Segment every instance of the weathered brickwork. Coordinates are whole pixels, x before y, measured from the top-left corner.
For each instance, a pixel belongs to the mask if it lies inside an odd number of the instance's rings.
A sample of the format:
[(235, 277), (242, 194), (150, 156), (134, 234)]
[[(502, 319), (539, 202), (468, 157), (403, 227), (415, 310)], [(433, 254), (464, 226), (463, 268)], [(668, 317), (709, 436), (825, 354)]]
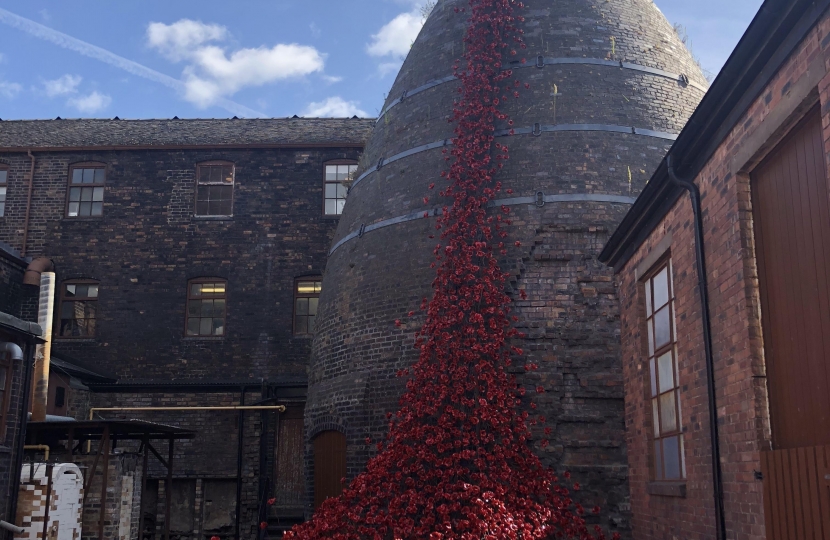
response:
[[(515, 274), (514, 288), (526, 289), (529, 298), (514, 305), (528, 339), (518, 343), (542, 369), (533, 375), (520, 374), (520, 381), (531, 389), (541, 383), (548, 391), (538, 402), (554, 433), (550, 448), (540, 451), (546, 465), (571, 469), (584, 487), (581, 495), (586, 505), (601, 504), (606, 527), (624, 532), (629, 528), (618, 316), (612, 273), (596, 261), (597, 254), (629, 206), (672, 143), (665, 135), (633, 133), (631, 128), (677, 134), (702, 96), (706, 81), (663, 15), (647, 0), (604, 2), (572, 0), (554, 3), (530, 0), (522, 8), (526, 64), (513, 63), (515, 77), (531, 86), (504, 107), (516, 128), (570, 125), (570, 129), (496, 139), (510, 146), (510, 158), (497, 179), (514, 192), (499, 197), (557, 196), (565, 199), (543, 204), (512, 204), (509, 242), (523, 242), (502, 261), (502, 268)], [(320, 430), (337, 429), (347, 434), (347, 474), (354, 477), (372, 453), (364, 438), (382, 439), (387, 429), (386, 412), (395, 409), (404, 384), (394, 372), (414, 362), (413, 335), (423, 322), (417, 309), (422, 298), (431, 294), (434, 219), (418, 219), (370, 231), (341, 245), (330, 257), (325, 274), (318, 326), (309, 373), (309, 401), (306, 412), (308, 486), (313, 486), (312, 439)], [(440, 207), (444, 203), (427, 185), (441, 185), (440, 172), (446, 168), (441, 148), (434, 148), (384, 164), (380, 160), (426, 144), (451, 138), (454, 126), (447, 122), (459, 83), (447, 82), (405, 97), (380, 119), (369, 142), (360, 172), (377, 169), (354, 185), (334, 237), (335, 243), (373, 223)], [(463, 1), (439, 1), (413, 46), (387, 99), (386, 107), (409, 90), (452, 74), (452, 62), (462, 54), (466, 14), (454, 12)], [(676, 79), (614, 65), (588, 64), (588, 59), (630, 63), (678, 74)], [(582, 62), (534, 67), (539, 55), (544, 59), (568, 58)]]
[[(715, 539), (715, 527), (705, 362), (694, 248), (693, 211), (687, 195), (683, 195), (620, 272), (621, 324), (626, 403), (627, 438), (634, 537), (641, 539)], [(830, 18), (825, 16), (782, 66), (695, 179), (702, 193), (706, 256), (712, 328), (727, 537), (736, 540), (761, 540), (766, 538), (762, 486), (754, 471), (761, 471), (760, 452), (770, 449), (770, 429), (752, 215), (749, 176), (733, 169), (736, 157), (765, 120), (770, 119), (781, 103), (791, 98), (790, 90), (805, 79), (811, 70), (820, 69), (819, 79), (830, 67)], [(687, 474), (685, 498), (649, 494), (651, 411), (646, 395), (648, 388), (644, 289), (634, 272), (651, 253), (650, 261), (668, 236), (674, 275), (681, 408), (686, 442), (685, 455)], [(826, 149), (830, 152), (830, 76), (825, 76), (789, 118), (785, 118), (755, 159), (762, 157), (813, 103), (821, 102)]]

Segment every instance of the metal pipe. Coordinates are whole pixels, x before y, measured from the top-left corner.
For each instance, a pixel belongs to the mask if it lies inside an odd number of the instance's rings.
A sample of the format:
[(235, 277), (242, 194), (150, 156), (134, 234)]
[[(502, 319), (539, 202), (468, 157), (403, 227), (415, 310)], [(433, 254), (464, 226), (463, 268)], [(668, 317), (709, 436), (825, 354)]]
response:
[[(28, 344), (25, 356), (30, 360), (24, 362), (24, 369), (23, 378), (21, 383), (22, 395), (19, 417), (17, 446), (15, 471), (11, 487), (11, 499), (7, 519), (12, 523), (16, 522), (16, 517), (19, 495), (19, 484), (22, 472), (24, 448), (26, 436), (26, 429), (28, 418), (29, 399), (31, 394), (29, 386), (32, 376), (33, 367), (32, 356), (32, 345)], [(5, 343), (2, 347), (3, 351), (10, 353), (13, 359), (17, 358), (23, 361), (24, 355), (22, 350), (18, 345), (11, 343)]]
[(49, 460), (50, 452), (50, 446), (40, 444), (42, 445), (24, 445), (24, 450), (40, 450), (44, 452), (44, 460), (47, 461)]
[(284, 412), (286, 407), (282, 405), (270, 406), (182, 406), (160, 407), (96, 407), (90, 408), (89, 420), (93, 420), (95, 411), (110, 411), (114, 412), (123, 411), (234, 411), (257, 410), (275, 410), (280, 412)]
[(101, 444), (103, 448), (102, 452), (99, 448), (99, 453), (103, 453), (101, 492), (99, 506), (98, 539), (104, 539), (104, 527), (106, 516), (106, 511), (108, 507), (107, 500), (107, 490), (109, 477), (108, 476), (109, 458), (111, 442), (109, 427), (105, 426)]
[[(239, 410), (238, 427), (237, 469), (236, 500), (235, 533), (235, 539), (240, 540), (241, 501), (242, 485), (242, 475), (244, 424), (244, 409)], [(240, 406), (244, 406), (245, 400), (245, 388), (241, 387)]]
[(23, 284), (27, 285), (40, 286), (41, 282), (41, 276), (43, 272), (55, 272), (55, 265), (53, 261), (46, 257), (38, 257), (31, 261), (28, 265), (24, 273), (23, 280)]
[(48, 538), (49, 520), (49, 513), (50, 511), (53, 479), (53, 465), (48, 463), (47, 463), (46, 467), (47, 487), (44, 508), (44, 516), (42, 534), (42, 538)]
[(16, 534), (20, 534), (25, 533), (26, 529), (16, 526), (6, 521), (0, 520), (0, 528), (11, 532)]
[(699, 189), (693, 181), (682, 179), (677, 176), (672, 156), (667, 155), (667, 166), (669, 178), (676, 184), (689, 192), (694, 216), (695, 248), (699, 295), (701, 304), (701, 315), (705, 356), (709, 413), (710, 435), (712, 449), (712, 469), (714, 492), (716, 531), (718, 540), (726, 540), (726, 526), (724, 513), (724, 495), (722, 477), (719, 435), (717, 420), (717, 406), (715, 386), (714, 362), (707, 277), (705, 259), (703, 222), (702, 218), (701, 197)]
[(35, 170), (36, 159), (32, 153), (31, 149), (27, 150), (27, 154), (31, 161), (31, 165), (30, 169), (28, 191), (26, 210), (25, 214), (23, 236), (21, 252), (21, 256), (25, 258), (27, 251), (28, 232), (30, 215), (31, 203), (33, 191), (34, 172)]
[(55, 273), (47, 270), (40, 275), (40, 286), (38, 322), (43, 331), (42, 337), (45, 343), (38, 345), (36, 350), (32, 416), (32, 421), (44, 421), (46, 416), (48, 397), (53, 317), (55, 290)]
[(171, 436), (168, 441), (168, 451), (167, 470), (165, 500), (165, 540), (170, 540), (171, 520), (172, 485), (173, 472), (174, 444), (174, 438)]

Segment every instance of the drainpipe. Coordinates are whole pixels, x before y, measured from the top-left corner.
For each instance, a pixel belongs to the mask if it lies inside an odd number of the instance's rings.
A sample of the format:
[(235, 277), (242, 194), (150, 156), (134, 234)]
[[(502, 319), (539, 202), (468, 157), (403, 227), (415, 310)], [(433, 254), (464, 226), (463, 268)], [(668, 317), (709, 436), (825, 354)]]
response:
[[(240, 540), (241, 508), (243, 457), (243, 451), (244, 445), (243, 441), (244, 433), (244, 408), (238, 411), (238, 437), (237, 462), (236, 506), (235, 527), (235, 540)], [(240, 405), (245, 406), (245, 387), (243, 386), (240, 391)]]
[(677, 185), (689, 192), (694, 214), (695, 247), (698, 287), (700, 296), (706, 368), (712, 464), (712, 471), (714, 491), (716, 531), (718, 540), (726, 540), (726, 527), (724, 513), (724, 497), (720, 454), (719, 431), (717, 421), (717, 412), (710, 312), (704, 244), (704, 236), (700, 192), (697, 186), (693, 181), (682, 179), (677, 176), (672, 157), (667, 155), (667, 166), (669, 178)]
[(35, 370), (33, 384), (33, 398), (32, 421), (44, 421), (46, 417), (46, 412), (48, 396), (52, 330), (55, 289), (55, 278), (54, 267), (49, 259), (39, 258), (30, 264), (24, 277), (24, 283), (31, 283), (34, 279), (33, 273), (42, 268), (45, 270), (40, 273), (40, 289), (38, 319), (38, 323), (44, 331), (42, 336), (44, 343), (37, 346), (35, 358)]
[[(15, 457), (16, 462), (11, 483), (10, 503), (7, 516), (7, 523), (16, 523), (16, 515), (18, 502), (19, 486), (23, 463), (23, 457), (26, 434), (26, 424), (28, 419), (29, 391), (23, 391), (19, 413), (18, 425), (17, 446)], [(7, 342), (0, 345), (0, 351), (10, 354), (12, 361), (23, 361), (24, 357), (22, 349), (14, 343)], [(32, 374), (32, 361), (24, 362), (23, 382), (22, 387), (26, 388), (25, 382), (31, 380)], [(31, 354), (31, 345), (27, 345), (29, 357)]]
[(30, 213), (33, 190), (34, 173), (35, 169), (36, 159), (31, 150), (27, 150), (27, 154), (31, 161), (28, 188), (28, 192), (26, 209), (24, 223), (23, 238), (22, 243), (21, 256), (25, 257), (27, 250), (28, 231), (29, 225)]

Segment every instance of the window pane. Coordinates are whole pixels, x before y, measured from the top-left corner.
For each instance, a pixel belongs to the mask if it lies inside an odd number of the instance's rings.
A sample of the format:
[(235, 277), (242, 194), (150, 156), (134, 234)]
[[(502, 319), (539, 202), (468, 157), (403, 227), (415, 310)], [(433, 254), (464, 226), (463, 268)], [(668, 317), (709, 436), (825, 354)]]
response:
[(308, 333), (312, 333), (314, 332), (316, 317), (314, 316), (309, 316), (308, 319)]
[(222, 215), (221, 211), (222, 205), (222, 200), (213, 200), (209, 201), (207, 215), (217, 216)]
[(198, 335), (199, 331), (200, 323), (200, 319), (196, 318), (192, 318), (188, 320), (188, 325), (187, 334), (192, 336), (194, 335)]
[(665, 479), (680, 479), (679, 445), (677, 436), (676, 436), (663, 439), (663, 458), (665, 466)]
[(325, 201), (325, 215), (337, 215), (337, 209), (336, 200), (330, 199)]
[(72, 173), (72, 183), (74, 184), (78, 184), (82, 183), (83, 177), (83, 169), (73, 169)]
[(659, 437), (660, 431), (660, 425), (658, 409), (658, 403), (656, 398), (651, 400), (652, 405), (653, 421), (653, 429), (655, 437)]
[(222, 166), (222, 173), (223, 181), (227, 184), (233, 183), (234, 178), (233, 177), (233, 166)]
[(77, 217), (79, 212), (79, 203), (77, 202), (70, 202), (68, 206), (68, 216), (71, 217)]
[(308, 300), (310, 299), (304, 298), (296, 298), (296, 308), (295, 313), (298, 315), (308, 315)]
[(87, 297), (88, 293), (88, 285), (77, 285), (75, 286), (76, 296), (81, 297)]
[(82, 188), (81, 191), (81, 195), (80, 200), (84, 202), (92, 201), (92, 197), (93, 189), (89, 188)]
[(61, 319), (70, 319), (74, 318), (74, 302), (63, 302), (61, 305), (61, 312), (60, 310), (61, 316), (60, 314)]
[(339, 198), (336, 202), (336, 215), (342, 215), (345, 202), (345, 201)]
[(654, 397), (657, 395), (657, 373), (655, 363), (655, 359), (651, 358), (649, 361), (650, 379), (651, 396)]
[(341, 184), (335, 184), (337, 189), (337, 197), (341, 199), (345, 199), (347, 195), (347, 189), (345, 185)]
[(8, 181), (7, 180), (8, 171), (4, 170), (0, 170), (0, 183), (4, 183)]
[(668, 352), (658, 359), (659, 386), (660, 392), (665, 392), (675, 387), (674, 383), (672, 353)]
[(5, 187), (0, 187), (0, 200), (5, 201), (6, 191), (7, 188), (4, 186)]
[(208, 215), (209, 208), (208, 203), (207, 201), (198, 201), (196, 207), (196, 215), (201, 215), (199, 216)]
[(98, 188), (93, 188), (93, 195), (92, 200), (98, 202), (103, 201), (104, 189), (103, 187), (96, 187)]
[(5, 202), (0, 202), (0, 216), (2, 216), (4, 215), (5, 207)]
[(213, 318), (213, 334), (218, 336), (224, 334), (224, 318)]
[(221, 167), (211, 166), (210, 169), (210, 183), (220, 183), (222, 179)]
[(201, 300), (201, 308), (200, 317), (213, 317), (213, 300)]
[(188, 303), (188, 317), (198, 317), (201, 312), (201, 300), (190, 300)]
[(335, 166), (327, 165), (325, 169), (326, 175), (326, 181), (335, 181), (337, 178), (337, 166)]
[(659, 348), (669, 343), (671, 338), (670, 333), (669, 311), (669, 307), (667, 306), (654, 314), (655, 347)]
[(664, 475), (662, 463), (662, 446), (659, 439), (654, 441), (654, 448), (655, 470), (655, 478), (659, 480), (664, 478)]
[(225, 299), (218, 299), (214, 300), (213, 311), (215, 317), (224, 317), (225, 313)]
[(0, 368), (0, 391), (5, 392), (7, 375), (7, 369), (5, 366), (1, 367)]
[(667, 268), (665, 268), (653, 278), (654, 290), (653, 292), (654, 296), (654, 305), (655, 309), (658, 309), (667, 303), (669, 298), (668, 295), (668, 281)]
[[(682, 478), (686, 478), (685, 452), (684, 441), (684, 437), (682, 434), (679, 436), (680, 446), (681, 474)], [(678, 404), (679, 406), (679, 401)]]
[(73, 187), (74, 188), (70, 188), (70, 196), (69, 200), (72, 202), (76, 202), (80, 201), (81, 195), (81, 188)]
[(211, 202), (218, 201), (223, 198), (223, 191), (224, 187), (219, 185), (212, 185), (205, 189), (207, 189), (209, 193), (208, 197)]
[(199, 183), (205, 183), (209, 182), (210, 178), (210, 166), (199, 166)]
[(206, 318), (204, 319), (199, 319), (200, 323), (199, 334), (202, 335), (212, 335), (212, 318)]
[(659, 399), (660, 410), (661, 430), (663, 433), (672, 432), (677, 430), (675, 400), (675, 392), (671, 391), (661, 395)]
[(196, 284), (192, 284), (191, 287), (191, 296), (201, 296), (202, 284)]
[(95, 319), (97, 311), (97, 302), (93, 301), (84, 302), (84, 316), (88, 319)]
[(301, 294), (310, 294), (315, 292), (315, 282), (311, 281), (306, 282), (302, 281), (298, 283), (297, 288), (297, 292)]
[(103, 184), (105, 180), (105, 171), (103, 168), (99, 168), (94, 170), (94, 183), (99, 184)]
[(91, 214), (93, 216), (102, 216), (103, 207), (103, 203), (101, 202), (94, 202), (92, 203)]
[(307, 316), (297, 315), (295, 317), (295, 334), (304, 334), (308, 333), (307, 328)]
[(653, 325), (654, 323), (652, 318), (647, 321), (648, 347), (648, 355), (651, 356), (654, 354), (654, 344)]
[(232, 215), (232, 202), (230, 198), (220, 201), (220, 214), (218, 215), (228, 216)]
[(316, 315), (317, 313), (318, 303), (319, 299), (315, 297), (316, 298), (309, 298), (308, 301), (309, 301), (309, 305), (308, 310), (310, 315)]
[(76, 291), (76, 285), (72, 284), (68, 284), (65, 289), (67, 297), (68, 296), (74, 296)]
[(337, 166), (337, 181), (343, 181), (347, 180), (348, 176), (348, 166), (344, 165), (341, 165)]
[(322, 282), (320, 281), (316, 281), (315, 284), (315, 291), (316, 293), (320, 293), (321, 292), (321, 288)]
[(223, 282), (219, 282), (221, 283), (216, 283), (212, 284), (212, 292), (215, 294), (219, 294), (224, 295), (226, 291), (226, 284)]
[(83, 183), (85, 184), (89, 184), (93, 183), (94, 177), (94, 170), (92, 169), (83, 169)]
[(647, 317), (650, 317), (652, 313), (651, 288), (652, 284), (650, 280), (645, 283), (645, 287), (646, 311)]
[(86, 217), (91, 215), (91, 202), (81, 202), (79, 208), (78, 215), (81, 217)]
[(335, 198), (336, 196), (337, 190), (337, 186), (340, 184), (331, 183), (327, 183), (325, 186), (325, 197), (328, 198)]

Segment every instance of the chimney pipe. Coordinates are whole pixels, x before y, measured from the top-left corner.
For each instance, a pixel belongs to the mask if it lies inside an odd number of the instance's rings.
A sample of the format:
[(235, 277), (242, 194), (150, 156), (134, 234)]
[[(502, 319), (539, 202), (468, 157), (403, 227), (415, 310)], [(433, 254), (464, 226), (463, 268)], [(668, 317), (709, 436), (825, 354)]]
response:
[(41, 274), (44, 272), (55, 272), (54, 262), (50, 259), (45, 257), (40, 257), (35, 259), (28, 265), (24, 274), (23, 281), (24, 284), (28, 285), (41, 286)]
[[(33, 388), (33, 398), (32, 421), (44, 421), (46, 417), (46, 412), (48, 397), (52, 331), (56, 277), (54, 271), (54, 267), (50, 266), (48, 271), (41, 271), (40, 276), (40, 288), (38, 322), (42, 329), (44, 343), (37, 346), (35, 358)], [(27, 275), (31, 279), (30, 271), (35, 272), (32, 266), (43, 259), (35, 259), (27, 270)]]

